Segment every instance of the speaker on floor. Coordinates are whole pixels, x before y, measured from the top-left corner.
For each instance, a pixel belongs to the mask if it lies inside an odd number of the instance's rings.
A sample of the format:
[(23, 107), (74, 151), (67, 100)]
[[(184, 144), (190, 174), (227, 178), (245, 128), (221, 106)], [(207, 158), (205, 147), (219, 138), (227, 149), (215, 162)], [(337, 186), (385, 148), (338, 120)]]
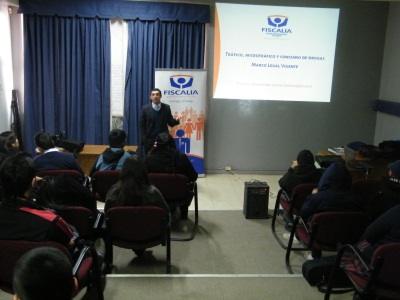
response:
[(245, 182), (244, 193), (244, 201), (243, 212), (246, 219), (266, 219), (269, 217), (268, 213), (269, 193), (269, 187), (267, 183), (258, 181), (253, 181), (251, 182)]

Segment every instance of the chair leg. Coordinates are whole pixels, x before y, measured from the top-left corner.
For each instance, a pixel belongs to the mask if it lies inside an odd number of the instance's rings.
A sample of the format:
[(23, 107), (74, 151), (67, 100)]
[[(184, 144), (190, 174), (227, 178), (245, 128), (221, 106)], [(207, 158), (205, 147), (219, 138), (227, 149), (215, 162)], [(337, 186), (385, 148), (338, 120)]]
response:
[(105, 262), (104, 273), (106, 274), (110, 274), (112, 270), (113, 262), (113, 246), (112, 242), (107, 239), (105, 241), (105, 249), (104, 264)]
[(167, 274), (171, 274), (171, 247), (170, 228), (168, 228), (166, 244), (166, 261), (167, 259), (166, 266), (166, 272)]
[(278, 193), (277, 197), (276, 198), (275, 206), (272, 218), (271, 226), (271, 230), (275, 238), (279, 244), (283, 249), (287, 249), (287, 247), (282, 241), (278, 235), (275, 228), (276, 219), (278, 215), (280, 200), (281, 195), (283, 190), (281, 189)]
[(193, 240), (197, 232), (198, 228), (198, 220), (199, 216), (198, 211), (198, 200), (197, 185), (195, 185), (194, 188), (194, 197), (195, 211), (194, 209), (195, 217), (194, 224), (192, 228), (191, 235), (187, 238), (172, 238), (171, 236), (171, 241), (189, 241)]
[(289, 274), (293, 274), (293, 271), (290, 264), (290, 254), (292, 249), (293, 251), (292, 247), (295, 234), (297, 225), (299, 222), (299, 217), (296, 217), (296, 218), (293, 223), (293, 226), (291, 231), (286, 253), (285, 260), (286, 267), (289, 273)]

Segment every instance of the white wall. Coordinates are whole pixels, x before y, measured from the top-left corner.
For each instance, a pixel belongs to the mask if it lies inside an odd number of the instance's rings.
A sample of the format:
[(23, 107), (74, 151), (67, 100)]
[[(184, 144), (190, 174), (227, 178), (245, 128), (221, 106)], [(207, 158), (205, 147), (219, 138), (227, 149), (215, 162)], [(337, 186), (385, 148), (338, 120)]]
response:
[[(400, 2), (391, 2), (388, 21), (385, 44), (384, 56), (379, 96), (380, 100), (386, 100), (400, 103), (400, 86), (399, 82), (400, 76), (400, 40), (399, 36), (400, 26)], [(377, 115), (377, 120), (375, 133), (374, 144), (377, 145), (384, 140), (400, 139), (400, 117), (390, 115), (378, 112)]]
[(0, 3), (0, 39), (1, 43), (0, 52), (0, 117), (0, 132), (10, 130), (11, 118), (11, 104), (13, 84), (13, 75), (11, 49), (10, 23), (9, 18), (8, 7), (5, 3)]

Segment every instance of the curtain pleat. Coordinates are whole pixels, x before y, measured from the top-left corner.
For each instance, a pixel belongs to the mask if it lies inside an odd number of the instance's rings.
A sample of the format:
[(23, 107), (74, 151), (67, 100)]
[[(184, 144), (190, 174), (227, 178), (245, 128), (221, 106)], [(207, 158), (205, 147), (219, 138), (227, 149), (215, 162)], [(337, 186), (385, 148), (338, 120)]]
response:
[(109, 20), (95, 18), (91, 19), (80, 18), (50, 17), (31, 15), (24, 15), (25, 69), (24, 135), (26, 150), (34, 151), (33, 136), (38, 131), (43, 130), (51, 134), (56, 134), (63, 132), (67, 138), (81, 140), (88, 144), (107, 144), (110, 124), (110, 35)]

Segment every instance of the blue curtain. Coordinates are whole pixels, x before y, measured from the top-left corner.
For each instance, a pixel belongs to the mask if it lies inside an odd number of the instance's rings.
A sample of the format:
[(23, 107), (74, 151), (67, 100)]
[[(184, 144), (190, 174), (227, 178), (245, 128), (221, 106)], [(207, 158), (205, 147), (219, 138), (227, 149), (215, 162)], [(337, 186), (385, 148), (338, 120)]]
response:
[(95, 18), (89, 19), (74, 17), (67, 17), (28, 15), (24, 15), (25, 71), (24, 140), (27, 151), (34, 151), (33, 135), (38, 131), (43, 130), (51, 134), (65, 133), (67, 138), (81, 140), (88, 144), (108, 144), (108, 135), (110, 128), (110, 35), (109, 20)]
[(128, 134), (128, 144), (139, 145), (140, 143), (139, 121), (141, 109), (143, 105), (149, 102), (150, 91), (154, 86), (154, 72), (156, 68), (169, 68), (200, 69), (204, 69), (204, 60), (205, 38), (206, 24), (197, 22), (189, 23), (176, 21), (172, 22), (156, 20), (152, 21), (133, 20), (128, 22), (129, 41), (128, 46), (124, 108), (124, 129)]

